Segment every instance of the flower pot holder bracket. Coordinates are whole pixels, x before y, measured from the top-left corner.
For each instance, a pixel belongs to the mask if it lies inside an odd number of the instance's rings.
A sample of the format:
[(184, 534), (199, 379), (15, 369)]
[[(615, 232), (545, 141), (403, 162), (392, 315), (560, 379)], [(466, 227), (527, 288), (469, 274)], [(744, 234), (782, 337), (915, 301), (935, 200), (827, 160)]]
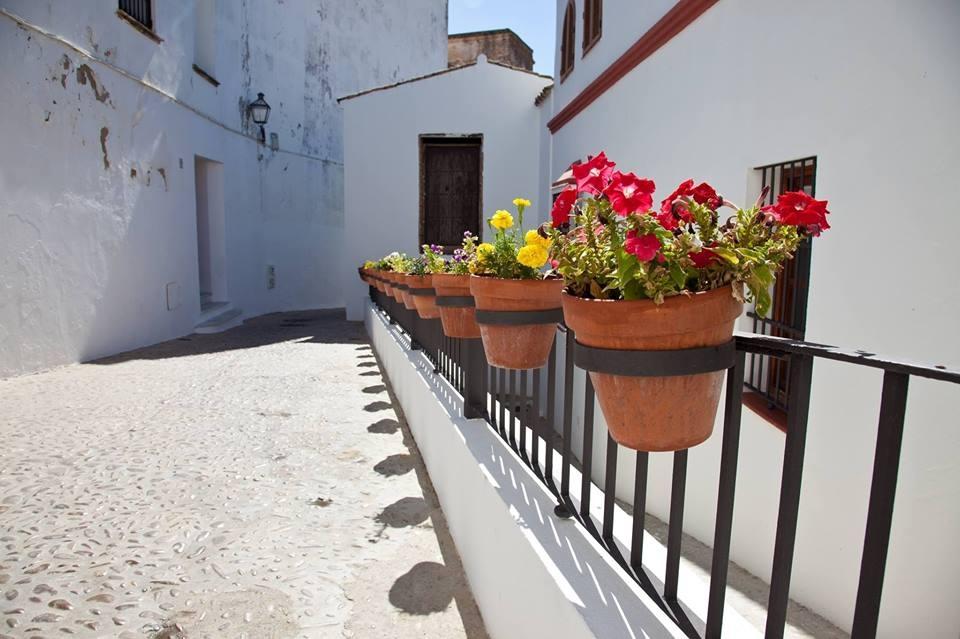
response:
[(462, 308), (475, 307), (475, 302), (473, 296), (438, 296), (436, 302), (437, 306), (443, 307)]
[(476, 315), (477, 324), (498, 325), (528, 325), (560, 323), (563, 319), (563, 312), (561, 308), (554, 309), (513, 311), (477, 310)]
[(574, 354), (576, 366), (588, 371), (617, 375), (637, 377), (663, 377), (701, 374), (725, 370), (734, 366), (736, 357), (735, 339), (724, 344), (690, 349), (652, 351), (621, 350), (591, 347), (576, 342)]

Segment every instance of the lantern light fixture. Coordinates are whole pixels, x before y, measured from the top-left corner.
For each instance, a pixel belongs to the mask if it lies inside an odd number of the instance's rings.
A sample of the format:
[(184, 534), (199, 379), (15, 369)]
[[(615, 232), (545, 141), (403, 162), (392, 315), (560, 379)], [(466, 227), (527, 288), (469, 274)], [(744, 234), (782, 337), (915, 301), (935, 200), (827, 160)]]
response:
[(264, 126), (268, 121), (271, 109), (270, 105), (264, 100), (264, 93), (260, 92), (257, 99), (248, 105), (248, 112), (253, 122), (260, 127), (260, 141), (265, 142), (265, 133)]

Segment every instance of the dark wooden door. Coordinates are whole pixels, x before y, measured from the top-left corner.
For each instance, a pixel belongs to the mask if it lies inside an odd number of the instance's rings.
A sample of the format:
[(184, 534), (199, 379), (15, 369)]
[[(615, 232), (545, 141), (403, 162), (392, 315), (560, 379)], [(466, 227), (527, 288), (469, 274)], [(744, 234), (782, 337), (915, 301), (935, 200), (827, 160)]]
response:
[(465, 230), (479, 236), (481, 211), (481, 148), (479, 139), (459, 142), (424, 142), (423, 158), (422, 205), (420, 236), (422, 244), (434, 244), (442, 246), (449, 252), (460, 246)]

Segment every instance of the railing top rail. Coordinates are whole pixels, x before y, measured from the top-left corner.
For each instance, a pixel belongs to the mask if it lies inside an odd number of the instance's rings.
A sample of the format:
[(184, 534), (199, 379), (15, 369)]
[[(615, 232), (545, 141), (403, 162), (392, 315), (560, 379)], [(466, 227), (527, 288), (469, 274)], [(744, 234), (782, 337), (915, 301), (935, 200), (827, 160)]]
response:
[(932, 379), (960, 384), (960, 370), (944, 365), (930, 365), (894, 359), (862, 350), (849, 350), (833, 346), (794, 340), (788, 338), (760, 335), (752, 333), (736, 332), (735, 337), (738, 349), (754, 353), (777, 356), (785, 354), (798, 354), (844, 362)]

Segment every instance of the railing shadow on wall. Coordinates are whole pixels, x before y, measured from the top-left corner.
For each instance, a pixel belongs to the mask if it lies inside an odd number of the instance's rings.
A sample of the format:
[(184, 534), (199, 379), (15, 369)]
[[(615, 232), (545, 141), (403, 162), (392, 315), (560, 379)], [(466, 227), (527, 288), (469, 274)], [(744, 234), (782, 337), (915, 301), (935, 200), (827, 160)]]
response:
[[(709, 591), (705, 610), (683, 603), (679, 581), (688, 450), (674, 452), (665, 567), (662, 576), (651, 572), (643, 557), (649, 453), (635, 451), (634, 490), (630, 515), (616, 503), (617, 464), (623, 454), (608, 433), (603, 485), (592, 483), (594, 412), (594, 390), (588, 375), (584, 388), (581, 456), (579, 466), (573, 452), (574, 377), (578, 363), (590, 367), (590, 352), (577, 344), (573, 331), (561, 326), (547, 367), (518, 373), (487, 366), (480, 341), (444, 338), (438, 320), (423, 320), (371, 286), (370, 297), (391, 324), (397, 324), (412, 349), (421, 350), (435, 372), (449, 383), (448, 389), (462, 396), (460, 403), (451, 398), (450, 407), (460, 405), (466, 418), (483, 418), (511, 448), (516, 456), (550, 490), (557, 502), (549, 505), (559, 517), (574, 518), (689, 637), (720, 637), (724, 622), (739, 449), (745, 362), (748, 353), (776, 357), (790, 361), (790, 384), (794, 392), (788, 415), (765, 632), (765, 637), (782, 637), (785, 632), (798, 519), (814, 360), (830, 360), (884, 371), (869, 501), (851, 637), (874, 637), (877, 633), (882, 589), (889, 545), (909, 383), (911, 376), (960, 385), (960, 371), (943, 366), (931, 366), (888, 359), (869, 353), (769, 336), (738, 333), (726, 353), (710, 365), (726, 372), (722, 438)], [(546, 504), (534, 502), (526, 516), (539, 518)], [(624, 516), (628, 518), (629, 540), (618, 538)], [(625, 357), (618, 357), (625, 367), (643, 368), (646, 364), (630, 364)], [(558, 344), (565, 354), (562, 368), (558, 366)], [(491, 465), (500, 470), (510, 466), (502, 459)], [(702, 362), (690, 362), (694, 368), (706, 365)]]

